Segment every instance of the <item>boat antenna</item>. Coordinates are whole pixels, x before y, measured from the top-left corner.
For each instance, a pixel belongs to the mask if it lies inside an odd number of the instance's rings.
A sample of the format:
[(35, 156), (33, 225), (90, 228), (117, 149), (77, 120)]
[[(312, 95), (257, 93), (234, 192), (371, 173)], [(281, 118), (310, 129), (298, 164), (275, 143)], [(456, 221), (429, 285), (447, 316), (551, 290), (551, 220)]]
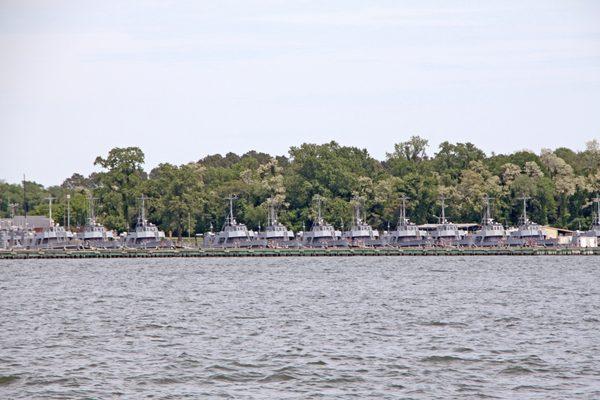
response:
[(527, 196), (523, 193), (521, 197), (518, 198), (518, 200), (522, 200), (523, 202), (522, 222), (523, 224), (527, 224), (528, 223), (527, 212), (527, 200), (528, 200), (532, 197)]
[(49, 206), (49, 218), (52, 222), (52, 203), (55, 198), (50, 195), (46, 198), (44, 199), (48, 200)]

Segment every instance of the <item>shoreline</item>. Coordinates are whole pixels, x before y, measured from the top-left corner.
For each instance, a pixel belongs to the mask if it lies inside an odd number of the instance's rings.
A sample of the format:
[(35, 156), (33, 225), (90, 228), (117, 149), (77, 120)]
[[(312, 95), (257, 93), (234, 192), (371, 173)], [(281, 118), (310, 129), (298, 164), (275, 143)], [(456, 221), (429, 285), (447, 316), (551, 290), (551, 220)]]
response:
[(550, 256), (581, 256), (600, 255), (600, 247), (592, 248), (541, 248), (471, 248), (467, 249), (449, 248), (430, 248), (426, 249), (410, 248), (391, 248), (385, 249), (367, 248), (345, 249), (216, 249), (125, 249), (63, 250), (57, 249), (0, 251), (0, 260), (7, 259), (54, 259), (107, 258), (206, 258), (239, 257), (316, 257), (389, 256)]

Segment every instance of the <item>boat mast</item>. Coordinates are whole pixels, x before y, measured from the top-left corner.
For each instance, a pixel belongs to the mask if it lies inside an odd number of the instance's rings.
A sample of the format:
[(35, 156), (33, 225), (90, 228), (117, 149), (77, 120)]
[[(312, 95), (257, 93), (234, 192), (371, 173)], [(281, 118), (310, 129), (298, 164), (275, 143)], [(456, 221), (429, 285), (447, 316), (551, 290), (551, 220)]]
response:
[(268, 226), (272, 226), (277, 224), (277, 216), (275, 208), (275, 201), (273, 198), (269, 198), (268, 200), (267, 198), (268, 206), (268, 219), (267, 224)]
[(517, 199), (523, 201), (522, 220), (522, 224), (524, 225), (528, 223), (529, 221), (527, 217), (527, 200), (528, 200), (532, 197), (529, 197), (524, 194), (522, 196)]
[(483, 197), (485, 204), (485, 212), (482, 225), (488, 225), (492, 223), (491, 213), (490, 208), (490, 202), (493, 198), (486, 194), (485, 193), (484, 199)]
[(317, 199), (318, 217), (317, 222), (318, 220), (318, 224), (321, 224), (322, 222), (321, 208), (321, 204), (322, 200), (320, 196), (318, 196)]
[(400, 198), (401, 202), (401, 210), (400, 214), (399, 225), (403, 226), (408, 224), (408, 221), (406, 217), (406, 201), (410, 199), (410, 198), (403, 194)]
[(95, 198), (90, 194), (88, 197), (88, 218), (90, 222), (90, 224), (94, 224), (95, 223), (95, 219), (94, 200), (97, 198)]
[(236, 222), (235, 221), (233, 211), (233, 201), (239, 198), (237, 197), (239, 196), (232, 194), (225, 199), (229, 200), (229, 215), (227, 219), (229, 224), (232, 225)]
[(141, 206), (139, 215), (138, 219), (138, 223), (139, 225), (143, 225), (144, 224), (146, 219), (145, 216), (145, 200), (146, 198), (144, 194), (142, 194), (140, 198), (141, 202)]
[(596, 225), (600, 226), (600, 196), (598, 196), (592, 199), (596, 204), (597, 206), (596, 213), (596, 217), (594, 221), (594, 225)]
[(441, 205), (441, 223), (444, 224), (448, 221), (446, 221), (445, 212), (445, 195), (443, 194), (440, 195)]
[(355, 196), (353, 200), (354, 200), (354, 218), (353, 224), (357, 226), (361, 224), (362, 220), (360, 214), (361, 208), (360, 210), (361, 205), (361, 201), (360, 197), (356, 196)]

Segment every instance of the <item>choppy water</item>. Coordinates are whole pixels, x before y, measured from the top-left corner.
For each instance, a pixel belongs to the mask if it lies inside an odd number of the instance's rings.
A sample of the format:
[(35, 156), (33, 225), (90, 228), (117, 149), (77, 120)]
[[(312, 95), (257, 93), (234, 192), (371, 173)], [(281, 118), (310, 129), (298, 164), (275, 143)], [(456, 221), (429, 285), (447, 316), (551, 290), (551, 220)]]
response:
[(49, 260), (0, 262), (0, 398), (169, 398), (308, 399), (329, 398), (514, 398), (527, 399), (600, 398), (600, 257), (459, 257), (380, 258), (165, 259), (133, 260)]

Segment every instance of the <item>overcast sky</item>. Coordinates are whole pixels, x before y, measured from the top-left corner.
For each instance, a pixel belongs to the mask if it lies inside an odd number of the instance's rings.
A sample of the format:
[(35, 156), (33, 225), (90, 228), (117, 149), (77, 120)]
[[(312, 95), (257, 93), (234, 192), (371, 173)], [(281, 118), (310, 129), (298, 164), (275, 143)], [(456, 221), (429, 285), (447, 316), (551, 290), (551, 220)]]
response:
[(430, 155), (441, 141), (471, 141), (489, 153), (563, 146), (583, 150), (586, 141), (600, 137), (600, 1), (336, 1), (95, 1), (0, 1), (0, 179), (17, 183), (23, 174), (46, 185), (58, 184), (74, 172), (87, 174), (95, 170), (93, 160), (115, 146), (140, 146), (146, 154), (146, 170), (162, 162), (185, 163), (213, 153), (244, 152), (253, 149), (274, 154), (286, 154), (289, 147), (304, 142), (336, 142), (367, 148), (374, 157), (383, 159), (395, 143), (417, 134), (430, 139)]

